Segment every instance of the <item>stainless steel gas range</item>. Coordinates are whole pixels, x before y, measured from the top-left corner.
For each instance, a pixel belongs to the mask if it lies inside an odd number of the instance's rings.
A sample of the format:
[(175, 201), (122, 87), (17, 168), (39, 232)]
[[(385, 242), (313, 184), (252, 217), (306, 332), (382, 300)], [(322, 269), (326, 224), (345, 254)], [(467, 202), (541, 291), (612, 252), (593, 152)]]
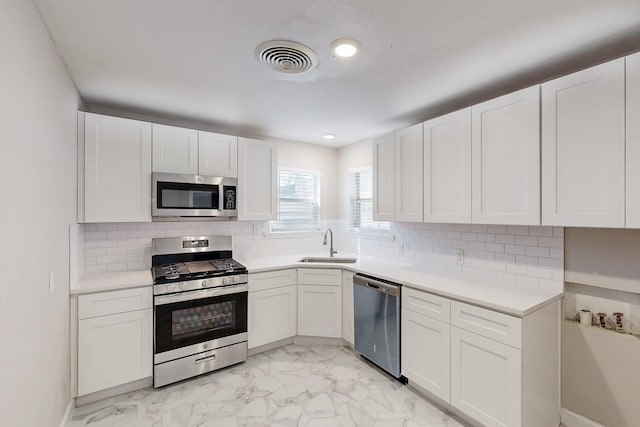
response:
[(247, 305), (248, 289), (246, 268), (232, 258), (232, 236), (202, 236), (198, 237), (160, 238), (152, 240), (152, 272), (154, 280), (154, 387), (159, 387), (228, 366), (245, 361), (247, 356)]

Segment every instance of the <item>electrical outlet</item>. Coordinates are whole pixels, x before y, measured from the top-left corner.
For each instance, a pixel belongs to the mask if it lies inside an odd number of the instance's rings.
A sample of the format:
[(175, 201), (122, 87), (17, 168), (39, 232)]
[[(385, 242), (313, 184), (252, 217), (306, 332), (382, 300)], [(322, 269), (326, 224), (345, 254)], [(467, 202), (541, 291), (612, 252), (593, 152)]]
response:
[(261, 230), (260, 224), (253, 224), (253, 235), (259, 235), (260, 233), (260, 228)]
[(52, 293), (54, 292), (55, 286), (55, 273), (54, 271), (50, 271), (49, 274), (49, 292)]
[(463, 264), (464, 260), (464, 253), (462, 249), (457, 249), (455, 252), (455, 260), (456, 264)]
[(397, 247), (397, 253), (400, 255), (404, 255), (404, 251), (405, 247), (404, 248), (404, 243), (400, 243)]

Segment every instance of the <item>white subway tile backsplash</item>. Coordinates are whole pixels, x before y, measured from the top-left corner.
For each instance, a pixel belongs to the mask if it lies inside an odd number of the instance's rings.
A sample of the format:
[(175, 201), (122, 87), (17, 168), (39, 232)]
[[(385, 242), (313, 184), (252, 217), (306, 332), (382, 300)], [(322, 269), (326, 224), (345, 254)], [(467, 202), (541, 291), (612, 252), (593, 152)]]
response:
[(538, 239), (540, 245), (543, 246), (555, 248), (563, 248), (564, 246), (564, 239), (560, 237), (541, 237)]
[[(372, 236), (367, 238), (347, 232), (347, 221), (333, 220), (325, 223), (322, 227), (330, 226), (335, 231), (335, 247), (342, 253), (351, 252), (374, 256), (400, 258), (409, 261), (439, 265), (438, 269), (473, 280), (491, 280), (523, 286), (540, 286), (543, 280), (545, 286), (562, 288), (564, 256), (562, 227), (540, 227), (469, 224), (392, 223), (391, 230), (394, 238)], [(296, 237), (272, 238), (264, 236), (270, 226), (265, 222), (172, 222), (105, 224), (83, 224), (85, 273), (99, 273), (108, 271), (141, 270), (150, 268), (152, 238), (192, 235), (233, 235), (234, 255), (239, 259), (277, 254), (303, 254), (325, 252), (320, 233)], [(456, 264), (455, 250), (464, 250), (464, 263)], [(253, 234), (254, 224), (262, 231)]]
[(533, 236), (529, 236), (517, 235), (516, 238), (516, 244), (518, 245), (533, 246), (537, 246), (538, 244), (538, 237)]
[(529, 233), (529, 228), (528, 226), (516, 225), (511, 225), (507, 226), (507, 232), (508, 234), (519, 235), (528, 235)]
[(537, 246), (527, 246), (526, 249), (526, 256), (543, 257), (549, 257), (549, 248)]

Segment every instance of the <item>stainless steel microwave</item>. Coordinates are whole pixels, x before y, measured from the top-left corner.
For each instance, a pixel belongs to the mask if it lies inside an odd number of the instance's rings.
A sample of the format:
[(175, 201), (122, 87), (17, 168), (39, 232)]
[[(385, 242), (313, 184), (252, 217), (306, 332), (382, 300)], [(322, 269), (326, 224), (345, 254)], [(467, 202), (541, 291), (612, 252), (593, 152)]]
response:
[(166, 217), (237, 217), (237, 178), (161, 173), (154, 173), (152, 175), (152, 216), (157, 218)]

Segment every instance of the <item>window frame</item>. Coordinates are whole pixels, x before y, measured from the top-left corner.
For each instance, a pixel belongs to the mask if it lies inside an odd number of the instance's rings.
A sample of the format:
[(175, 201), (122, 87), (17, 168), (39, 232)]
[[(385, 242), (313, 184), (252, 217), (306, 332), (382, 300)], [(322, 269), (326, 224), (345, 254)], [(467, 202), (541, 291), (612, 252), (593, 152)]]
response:
[[(278, 219), (270, 221), (270, 233), (278, 234), (296, 233), (294, 234), (315, 232), (316, 233), (320, 231), (321, 215), (321, 171), (314, 169), (309, 169), (285, 167), (277, 167), (277, 205), (276, 210)], [(308, 226), (296, 227), (288, 227), (283, 224), (280, 219), (281, 210), (280, 181), (280, 176), (281, 172), (297, 174), (308, 174), (314, 176), (314, 198), (309, 200), (313, 200), (312, 205), (314, 204), (317, 211), (315, 222), (312, 221), (308, 223)], [(308, 199), (302, 199), (296, 199), (301, 202)]]
[[(365, 201), (370, 201), (373, 206), (373, 188), (371, 198), (365, 198), (359, 197), (356, 179), (357, 174), (370, 173), (372, 184), (373, 182), (373, 169), (371, 165), (367, 166), (355, 167), (349, 169), (349, 218), (348, 231), (352, 233), (370, 235), (380, 235), (385, 236), (391, 234), (391, 222), (385, 221), (376, 221), (371, 218), (371, 221), (380, 225), (379, 227), (362, 227), (362, 210), (356, 215), (355, 209), (358, 202)], [(360, 220), (360, 226), (356, 227), (355, 222), (356, 217)], [(360, 207), (363, 205), (360, 202)]]

